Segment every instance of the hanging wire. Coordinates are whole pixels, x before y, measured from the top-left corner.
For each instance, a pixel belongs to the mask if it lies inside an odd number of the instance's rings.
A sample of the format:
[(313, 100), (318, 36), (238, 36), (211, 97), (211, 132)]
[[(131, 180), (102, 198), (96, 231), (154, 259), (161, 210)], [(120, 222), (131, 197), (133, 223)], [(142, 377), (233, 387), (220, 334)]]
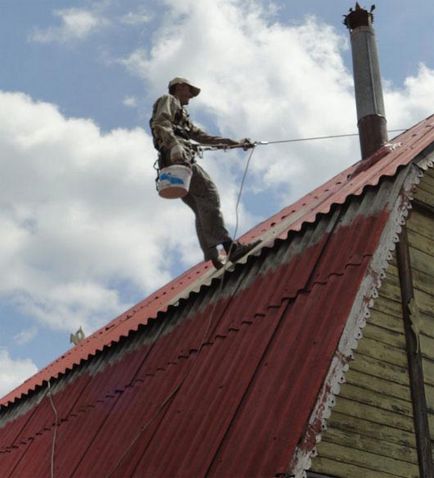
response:
[(235, 209), (236, 221), (233, 236), (234, 240), (237, 236), (238, 229), (239, 225), (239, 206), (241, 199), (247, 174), (249, 169), (251, 159), (253, 155), (255, 148), (253, 147), (248, 157), (244, 170), (239, 190)]
[[(190, 366), (185, 375), (182, 379), (166, 397), (160, 404), (155, 412), (140, 428), (113, 468), (107, 476), (107, 478), (111, 478), (121, 465), (128, 453), (137, 442), (145, 431), (150, 426), (163, 410), (167, 403), (174, 398), (185, 382), (193, 368), (195, 361), (199, 355), (208, 339), (208, 335), (212, 327), (214, 320), (214, 316), (217, 304), (215, 300), (208, 322), (207, 327), (203, 335), (196, 354), (192, 360)], [(239, 206), (246, 178), (255, 147), (252, 147), (245, 166), (237, 198), (235, 210), (236, 221), (233, 236), (235, 238), (238, 231), (239, 223)], [(223, 288), (224, 279), (226, 271), (230, 263), (229, 260), (224, 266), (220, 279), (219, 290), (217, 295), (220, 296)], [(232, 293), (230, 298), (223, 310), (220, 316), (225, 313), (239, 287), (240, 281)], [(233, 245), (232, 243), (227, 257), (229, 258)]]
[[(246, 178), (249, 168), (251, 159), (254, 153), (255, 147), (252, 147), (245, 166), (237, 198), (235, 209), (235, 214), (236, 220), (234, 230), (232, 237), (236, 239), (238, 231), (239, 225), (239, 208)], [(230, 258), (234, 245), (234, 240), (230, 246), (229, 250), (227, 253), (227, 261), (223, 267), (223, 272), (220, 279), (219, 291), (218, 296), (220, 296), (223, 288), (224, 280), (226, 272), (230, 263)], [(202, 340), (201, 349), (205, 342), (208, 334), (211, 329), (214, 318), (213, 319), (217, 303), (216, 301), (215, 303), (208, 322), (208, 326), (205, 332), (204, 336)], [(227, 307), (231, 301), (228, 301), (228, 303), (224, 309), (222, 315), (226, 312)], [(234, 296), (234, 292), (239, 288), (237, 286), (235, 290), (232, 294), (230, 300)]]

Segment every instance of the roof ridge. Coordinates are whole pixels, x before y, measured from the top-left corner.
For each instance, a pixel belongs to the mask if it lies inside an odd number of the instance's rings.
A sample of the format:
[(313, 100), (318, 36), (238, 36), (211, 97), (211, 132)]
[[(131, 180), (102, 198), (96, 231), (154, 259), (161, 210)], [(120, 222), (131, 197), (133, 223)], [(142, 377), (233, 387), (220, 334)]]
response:
[[(403, 146), (388, 153), (369, 168), (350, 179), (349, 174), (354, 171), (360, 161), (354, 164), (290, 205), (259, 224), (242, 236), (243, 241), (261, 237), (263, 240), (259, 252), (265, 247), (274, 247), (276, 239), (285, 239), (291, 231), (296, 233), (302, 230), (304, 224), (316, 222), (320, 214), (328, 214), (334, 204), (342, 204), (350, 197), (362, 195), (367, 186), (377, 186), (382, 177), (395, 175), (399, 167), (408, 164), (420, 153), (434, 142), (434, 115), (431, 115), (397, 137)], [(207, 274), (211, 269), (207, 263), (202, 262), (192, 267), (110, 322), (96, 331), (76, 346), (70, 349), (0, 400), (0, 407), (17, 400), (39, 387), (49, 380), (64, 374), (104, 349), (121, 340), (158, 315), (171, 307), (171, 300), (176, 297), (180, 300), (187, 299), (195, 289), (210, 285), (219, 277), (213, 272)]]

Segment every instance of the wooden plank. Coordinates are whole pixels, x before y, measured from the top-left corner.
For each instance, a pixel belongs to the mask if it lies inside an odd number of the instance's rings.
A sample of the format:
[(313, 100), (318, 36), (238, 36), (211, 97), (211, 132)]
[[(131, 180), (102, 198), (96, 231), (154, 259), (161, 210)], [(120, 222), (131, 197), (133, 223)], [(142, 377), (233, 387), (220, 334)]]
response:
[[(429, 339), (433, 339), (434, 337), (434, 317), (427, 316), (422, 314), (422, 318), (420, 326), (421, 335), (428, 338)], [(430, 345), (430, 350), (429, 354), (433, 353), (432, 352), (432, 348)], [(428, 353), (427, 348), (424, 349), (428, 356)]]
[(423, 212), (429, 215), (430, 216), (434, 216), (434, 206), (431, 205), (425, 202), (421, 201), (417, 199), (413, 199), (412, 204), (413, 209), (419, 211), (419, 212)]
[[(340, 462), (363, 467), (369, 470), (377, 470), (385, 473), (389, 473), (393, 476), (405, 478), (415, 477), (419, 477), (419, 471), (416, 465), (389, 457), (382, 456), (372, 453), (360, 450), (355, 451), (349, 447), (323, 442), (318, 447), (319, 455), (324, 458), (333, 459)], [(364, 476), (371, 476), (370, 473)]]
[(398, 271), (397, 266), (396, 264), (390, 263), (386, 271), (386, 276), (383, 282), (389, 282), (399, 287), (399, 275)]
[[(429, 366), (434, 368), (434, 338), (428, 336), (423, 333), (422, 332), (419, 336), (420, 342), (420, 346), (423, 358), (426, 359), (430, 361)], [(424, 327), (420, 328), (424, 330)], [(430, 332), (433, 333), (432, 329)]]
[(425, 358), (424, 357), (422, 361), (423, 367), (424, 377), (425, 383), (429, 385), (434, 386), (434, 362)]
[(411, 257), (413, 269), (420, 271), (431, 277), (434, 277), (434, 262), (433, 257), (429, 255), (414, 248), (411, 248)]
[(433, 413), (429, 413), (428, 415), (428, 419), (430, 431), (430, 437), (432, 441), (434, 438), (434, 415)]
[(399, 285), (397, 283), (395, 284), (390, 280), (385, 280), (380, 289), (379, 290), (379, 296), (387, 298), (398, 303), (400, 303), (401, 297)]
[(427, 399), (427, 403), (430, 410), (430, 413), (434, 413), (434, 385), (425, 384), (425, 391)]
[(403, 385), (383, 379), (383, 377), (379, 378), (364, 372), (360, 372), (351, 367), (345, 376), (346, 382), (353, 385), (357, 385), (366, 389), (376, 391), (381, 390), (385, 397), (393, 397), (411, 402), (411, 396), (409, 384)]
[(434, 195), (434, 177), (427, 173), (425, 173), (420, 182), (417, 186), (417, 188), (422, 188), (427, 191), (431, 191)]
[(428, 169), (424, 170), (424, 175), (422, 179), (423, 179), (428, 176), (432, 178), (434, 178), (434, 168), (430, 167), (432, 168), (426, 168)]
[(356, 406), (361, 406), (368, 405), (383, 410), (404, 415), (409, 417), (413, 416), (411, 401), (407, 401), (391, 397), (383, 394), (383, 390), (373, 391), (348, 383), (343, 385), (340, 396), (354, 401)]
[(396, 366), (399, 366), (405, 369), (408, 365), (407, 361), (407, 357), (405, 351), (379, 342), (368, 337), (365, 337), (359, 341), (358, 348), (358, 352), (362, 354), (382, 361)]
[(432, 235), (431, 229), (429, 225), (432, 220), (428, 213), (419, 211), (420, 210), (413, 209), (411, 212), (408, 220), (406, 226), (409, 232), (416, 232), (421, 235), (429, 239)]
[(356, 355), (356, 358), (350, 367), (360, 372), (367, 373), (375, 377), (382, 378), (386, 380), (406, 386), (409, 386), (409, 377), (407, 368), (404, 368), (389, 364), (368, 356), (363, 356), (363, 361), (358, 359), (360, 354), (360, 350)]
[(415, 301), (417, 305), (419, 312), (422, 316), (427, 316), (434, 319), (434, 295), (426, 293), (420, 290), (415, 289), (414, 292)]
[[(379, 327), (381, 327), (396, 334), (402, 335), (404, 341), (404, 333), (403, 329), (402, 318), (382, 312), (382, 311), (374, 308), (370, 310), (371, 314), (368, 320), (368, 325), (373, 324)], [(377, 299), (377, 307), (381, 307), (380, 299)]]
[(426, 384), (425, 387), (425, 392), (427, 400), (428, 410), (428, 419), (430, 431), (430, 434), (431, 440), (434, 440), (434, 385), (430, 385)]
[(420, 187), (418, 187), (413, 197), (419, 201), (420, 201), (429, 205), (434, 205), (434, 195), (432, 192)]
[(316, 472), (325, 474), (326, 476), (344, 478), (390, 478), (397, 475), (380, 472), (362, 467), (348, 464), (324, 457), (319, 456), (315, 458), (314, 457), (312, 469)]
[(350, 400), (342, 396), (338, 396), (336, 400), (337, 403), (336, 410), (350, 417), (352, 416), (372, 422), (381, 425), (386, 424), (393, 428), (400, 430), (411, 432), (414, 430), (413, 422), (412, 418), (401, 414), (379, 409), (369, 405), (358, 406), (358, 403), (353, 400)]
[(390, 262), (387, 268), (386, 273), (386, 279), (384, 280), (388, 280), (390, 278), (395, 279), (395, 283), (398, 284), (399, 284), (399, 274), (396, 262)]
[[(424, 252), (428, 254), (432, 257), (434, 257), (434, 241), (432, 237), (428, 237), (417, 232), (409, 231), (409, 241), (410, 247)], [(434, 230), (434, 225), (431, 226)], [(431, 223), (432, 225), (432, 220)]]
[(380, 297), (375, 300), (372, 309), (381, 312), (398, 318), (402, 318), (401, 303), (389, 299), (380, 294)]
[(424, 174), (424, 175), (421, 179), (419, 184), (417, 185), (416, 190), (421, 189), (425, 191), (430, 192), (434, 195), (434, 178), (428, 174)]
[(363, 336), (372, 340), (376, 340), (381, 343), (386, 344), (397, 349), (401, 349), (405, 355), (405, 338), (404, 334), (393, 331), (387, 329), (382, 326), (381, 327), (371, 323), (368, 323), (366, 327), (362, 330)]
[(328, 428), (330, 429), (334, 428), (345, 431), (349, 433), (355, 433), (376, 439), (383, 442), (394, 443), (400, 446), (406, 446), (416, 449), (416, 440), (414, 430), (410, 431), (398, 430), (390, 426), (386, 423), (379, 424), (364, 419), (358, 418), (352, 415), (349, 416), (335, 409), (328, 421)]
[[(428, 294), (432, 294), (434, 287), (434, 277), (426, 273), (426, 272), (413, 269), (412, 273), (413, 273), (414, 288), (422, 291)], [(434, 256), (432, 260), (434, 261)]]
[[(331, 475), (325, 475), (321, 473), (317, 473), (312, 471), (307, 471), (306, 474), (306, 478), (334, 478), (329, 476)], [(286, 473), (285, 477), (289, 476), (292, 477), (295, 475), (287, 475)], [(279, 474), (274, 475), (277, 477), (278, 477), (282, 476)], [(283, 476), (282, 478), (284, 478)]]
[(422, 320), (420, 322), (420, 330), (422, 334), (426, 337), (430, 338), (434, 338), (434, 317), (429, 316), (424, 314), (421, 314), (420, 316)]
[[(352, 448), (356, 450), (369, 452), (378, 455), (393, 458), (418, 465), (417, 450), (406, 445), (402, 444), (392, 443), (380, 440), (376, 437), (369, 437), (356, 433), (351, 433), (334, 428), (332, 428), (323, 434), (322, 442), (332, 443)], [(320, 455), (321, 453), (321, 444), (318, 448)]]

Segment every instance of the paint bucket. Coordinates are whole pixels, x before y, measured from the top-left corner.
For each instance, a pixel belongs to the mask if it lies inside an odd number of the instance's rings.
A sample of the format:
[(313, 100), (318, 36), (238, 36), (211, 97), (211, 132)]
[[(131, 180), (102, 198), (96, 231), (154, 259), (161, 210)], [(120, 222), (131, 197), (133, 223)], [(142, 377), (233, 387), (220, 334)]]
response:
[(157, 189), (160, 196), (164, 198), (171, 199), (184, 197), (188, 193), (192, 172), (190, 168), (186, 166), (178, 164), (175, 164), (162, 169), (159, 171), (159, 175), (157, 183)]

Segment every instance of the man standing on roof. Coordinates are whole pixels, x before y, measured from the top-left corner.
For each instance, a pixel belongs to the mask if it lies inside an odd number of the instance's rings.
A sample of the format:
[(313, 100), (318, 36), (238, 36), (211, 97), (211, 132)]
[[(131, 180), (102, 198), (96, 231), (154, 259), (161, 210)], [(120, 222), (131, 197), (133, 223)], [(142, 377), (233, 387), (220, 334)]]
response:
[(200, 93), (200, 89), (194, 86), (186, 79), (177, 77), (170, 81), (168, 87), (170, 93), (161, 97), (154, 103), (150, 125), (155, 147), (159, 153), (159, 167), (163, 168), (176, 163), (181, 163), (191, 168), (192, 174), (189, 191), (182, 199), (193, 211), (195, 215), (197, 236), (206, 261), (211, 260), (216, 268), (220, 269), (224, 265), (216, 247), (221, 244), (234, 263), (249, 252), (258, 243), (243, 244), (231, 238), (225, 226), (220, 207), (220, 201), (217, 188), (203, 168), (196, 163), (196, 144), (211, 145), (242, 146), (245, 150), (254, 146), (248, 139), (237, 141), (227, 138), (210, 135), (193, 124), (185, 107), (191, 99)]

